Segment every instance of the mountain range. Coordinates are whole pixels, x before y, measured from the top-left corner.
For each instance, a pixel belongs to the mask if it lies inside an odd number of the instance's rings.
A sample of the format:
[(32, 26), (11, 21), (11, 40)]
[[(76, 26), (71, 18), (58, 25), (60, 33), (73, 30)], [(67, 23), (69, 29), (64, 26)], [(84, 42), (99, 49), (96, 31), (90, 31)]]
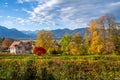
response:
[[(0, 27), (0, 37), (8, 38), (21, 39), (36, 39), (37, 35), (37, 34), (39, 31), (40, 30), (32, 31), (20, 31), (16, 29), (9, 29), (5, 27), (1, 26)], [(78, 28), (73, 30), (67, 29), (61, 29), (51, 30), (51, 32), (55, 35), (55, 39), (60, 39), (64, 34), (68, 33), (72, 35), (74, 35), (74, 34), (79, 32), (83, 38), (86, 28)]]
[(4, 38), (2, 37), (6, 38), (10, 38), (19, 39), (24, 39), (29, 38), (31, 37), (27, 35), (20, 31), (16, 29), (9, 29), (5, 27), (1, 26), (0, 27), (0, 37)]

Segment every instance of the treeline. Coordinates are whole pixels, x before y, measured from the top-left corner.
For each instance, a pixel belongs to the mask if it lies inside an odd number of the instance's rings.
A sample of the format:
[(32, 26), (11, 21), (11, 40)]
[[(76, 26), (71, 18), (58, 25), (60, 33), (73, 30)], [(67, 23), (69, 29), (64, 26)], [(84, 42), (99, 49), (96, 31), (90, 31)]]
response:
[(80, 33), (77, 33), (73, 35), (73, 36), (69, 34), (65, 34), (62, 38), (61, 40), (53, 40), (54, 38), (54, 34), (53, 36), (52, 32), (44, 30), (39, 31), (38, 34), (37, 39), (36, 46), (40, 46), (44, 47), (47, 51), (47, 54), (58, 54), (75, 55), (79, 55), (96, 54), (111, 54), (113, 53), (120, 54), (120, 30), (115, 21), (115, 20), (114, 16), (110, 14), (106, 14), (106, 15), (99, 18), (95, 20), (91, 20), (89, 24), (89, 28), (87, 28), (85, 34), (84, 38), (81, 37)]

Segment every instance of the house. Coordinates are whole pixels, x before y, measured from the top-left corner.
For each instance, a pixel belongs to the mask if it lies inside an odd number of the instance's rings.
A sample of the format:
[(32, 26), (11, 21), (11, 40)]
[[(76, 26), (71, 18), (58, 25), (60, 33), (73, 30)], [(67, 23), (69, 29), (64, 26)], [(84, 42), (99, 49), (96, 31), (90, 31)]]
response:
[(120, 30), (120, 23), (116, 23), (116, 26), (117, 30)]
[(9, 50), (10, 48), (10, 53), (18, 54), (22, 54), (26, 53), (27, 54), (31, 53), (32, 48), (32, 44), (29, 42), (23, 42), (19, 41), (15, 41), (10, 45)]
[(116, 23), (116, 26), (119, 31), (120, 29), (120, 23)]

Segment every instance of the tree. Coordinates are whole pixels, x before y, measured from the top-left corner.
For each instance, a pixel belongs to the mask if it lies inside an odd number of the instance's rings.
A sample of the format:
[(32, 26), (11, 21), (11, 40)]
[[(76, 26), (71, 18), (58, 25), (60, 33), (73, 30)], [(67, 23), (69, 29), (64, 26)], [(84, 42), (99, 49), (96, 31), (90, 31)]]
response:
[(97, 26), (97, 22), (95, 20), (91, 21), (91, 22), (89, 30), (91, 38), (89, 49), (90, 53), (93, 54), (100, 54), (101, 53), (103, 49), (103, 45), (100, 39), (100, 36), (98, 35)]
[(120, 33), (117, 37), (116, 46), (116, 50), (117, 54), (119, 54), (120, 56)]
[(92, 34), (92, 39), (90, 45), (89, 50), (91, 54), (100, 54), (102, 52), (103, 48), (103, 46), (100, 40), (100, 38), (97, 34), (97, 31), (94, 31)]
[(90, 34), (88, 30), (88, 27), (85, 32), (84, 39), (83, 43), (86, 55), (87, 54), (89, 54), (89, 50), (90, 42), (91, 38), (89, 34)]
[(41, 55), (46, 53), (46, 50), (42, 47), (35, 47), (34, 50), (33, 50), (35, 55), (41, 56)]
[(48, 51), (49, 49), (49, 51), (53, 49), (54, 47), (53, 38), (54, 36), (52, 32), (46, 30), (42, 30), (38, 32), (37, 40), (36, 45), (37, 47), (40, 46), (44, 48)]
[(76, 33), (75, 35), (74, 33), (73, 40), (74, 42), (77, 46), (78, 48), (81, 44), (82, 42), (82, 38), (80, 34), (81, 33)]
[(102, 41), (104, 45), (104, 53), (110, 53), (115, 51), (115, 45), (117, 38), (116, 34), (117, 36), (117, 30), (114, 24), (115, 24), (115, 20), (114, 16), (110, 14), (106, 14), (106, 15), (101, 17), (96, 20), (98, 25), (98, 34), (99, 34)]
[(114, 43), (115, 41), (115, 52), (118, 54), (120, 54), (120, 23), (115, 23), (114, 26), (116, 27), (115, 31), (113, 31), (116, 35), (115, 34), (113, 38), (115, 39)]
[(1, 50), (3, 39), (4, 41), (4, 38), (0, 38), (0, 50)]
[(115, 45), (113, 39), (109, 37), (110, 38), (106, 38), (105, 43), (106, 44), (105, 51), (106, 54), (111, 53), (113, 53), (115, 50)]
[(3, 43), (1, 42), (5, 39), (4, 38), (0, 38), (0, 43)]
[(82, 43), (82, 38), (80, 34), (81, 33), (77, 33), (73, 35), (73, 38), (71, 44), (70, 43), (71, 48), (70, 49), (72, 54), (84, 54), (83, 50), (84, 52), (84, 49)]
[(4, 50), (8, 49), (13, 42), (15, 40), (10, 38), (5, 38), (2, 43), (1, 49), (2, 48)]
[(70, 54), (70, 45), (69, 47), (71, 40), (71, 35), (69, 34), (65, 34), (62, 38), (60, 43), (61, 45), (61, 50), (66, 54)]

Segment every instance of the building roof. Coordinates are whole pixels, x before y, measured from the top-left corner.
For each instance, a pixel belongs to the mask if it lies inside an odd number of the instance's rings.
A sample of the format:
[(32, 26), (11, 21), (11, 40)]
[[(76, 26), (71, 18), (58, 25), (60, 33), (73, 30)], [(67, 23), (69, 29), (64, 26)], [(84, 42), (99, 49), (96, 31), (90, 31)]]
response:
[(14, 45), (19, 45), (20, 43), (20, 41), (14, 41), (10, 46), (9, 48), (12, 48), (16, 46)]

